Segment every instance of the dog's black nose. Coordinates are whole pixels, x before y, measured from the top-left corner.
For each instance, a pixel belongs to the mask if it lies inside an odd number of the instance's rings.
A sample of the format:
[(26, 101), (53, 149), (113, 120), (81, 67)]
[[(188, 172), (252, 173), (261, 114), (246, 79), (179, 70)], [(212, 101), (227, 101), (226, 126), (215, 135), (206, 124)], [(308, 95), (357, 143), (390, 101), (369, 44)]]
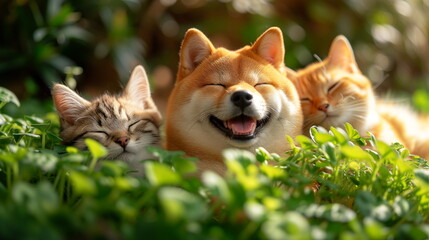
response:
[(234, 105), (242, 109), (243, 109), (251, 104), (252, 102), (253, 97), (252, 94), (247, 91), (240, 90), (242, 91), (237, 91), (232, 94), (231, 99)]

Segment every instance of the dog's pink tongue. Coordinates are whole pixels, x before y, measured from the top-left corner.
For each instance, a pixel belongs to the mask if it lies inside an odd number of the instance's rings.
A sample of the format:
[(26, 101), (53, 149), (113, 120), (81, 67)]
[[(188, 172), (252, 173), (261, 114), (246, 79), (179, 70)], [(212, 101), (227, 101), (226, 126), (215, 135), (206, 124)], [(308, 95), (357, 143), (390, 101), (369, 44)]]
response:
[(255, 131), (256, 125), (256, 120), (252, 118), (248, 117), (237, 117), (226, 121), (226, 124), (228, 128), (232, 130), (233, 134), (238, 135), (244, 135), (251, 134)]

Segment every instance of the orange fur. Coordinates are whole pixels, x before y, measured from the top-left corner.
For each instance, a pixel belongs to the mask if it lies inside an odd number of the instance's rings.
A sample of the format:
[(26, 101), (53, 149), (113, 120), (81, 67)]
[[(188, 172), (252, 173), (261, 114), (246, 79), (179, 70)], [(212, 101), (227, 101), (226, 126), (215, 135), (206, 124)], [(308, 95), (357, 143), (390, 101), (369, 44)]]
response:
[[(203, 33), (195, 29), (188, 30), (183, 41), (180, 53), (180, 60), (176, 83), (168, 102), (166, 121), (166, 149), (171, 150), (180, 150), (185, 151), (187, 155), (197, 157), (201, 159), (199, 163), (200, 170), (210, 169), (222, 174), (225, 170), (222, 158), (222, 149), (235, 147), (248, 150), (253, 152), (255, 148), (262, 146), (271, 152), (284, 153), (288, 148), (285, 139), (285, 135), (295, 136), (301, 133), (302, 123), (302, 114), (300, 109), (298, 95), (292, 83), (284, 75), (284, 67), (283, 60), (284, 54), (282, 32), (277, 28), (270, 28), (251, 46), (246, 46), (234, 52), (223, 48), (215, 48)], [(235, 140), (231, 137), (226, 136), (210, 122), (212, 115), (225, 123), (239, 114), (247, 116), (247, 108), (241, 113), (237, 113), (236, 107), (231, 103), (232, 95), (239, 91), (245, 92), (252, 97), (251, 111), (252, 118), (259, 121), (267, 115), (271, 116), (254, 138), (247, 140)]]
[(339, 35), (333, 42), (327, 58), (320, 62), (314, 63), (305, 68), (294, 73), (290, 70), (289, 75), (295, 84), (301, 99), (301, 104), (304, 116), (304, 133), (308, 134), (311, 126), (318, 125), (328, 129), (332, 126), (341, 127), (347, 122), (351, 123), (363, 136), (368, 131), (372, 133), (379, 139), (389, 143), (400, 142), (413, 153), (428, 158), (429, 154), (428, 146), (429, 140), (421, 136), (428, 136), (428, 131), (418, 116), (407, 107), (382, 99), (376, 99), (371, 82), (361, 73), (355, 60), (352, 48), (346, 38)]

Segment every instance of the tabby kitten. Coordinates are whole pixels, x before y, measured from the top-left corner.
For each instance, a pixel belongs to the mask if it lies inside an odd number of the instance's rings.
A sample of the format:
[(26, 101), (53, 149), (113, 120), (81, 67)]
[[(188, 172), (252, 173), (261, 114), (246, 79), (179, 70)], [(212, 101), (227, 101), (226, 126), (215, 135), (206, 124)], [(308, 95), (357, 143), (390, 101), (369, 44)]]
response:
[(351, 124), (364, 136), (369, 130), (379, 139), (388, 143), (399, 142), (403, 144), (413, 153), (425, 157), (429, 157), (429, 138), (428, 129), (423, 123), (422, 118), (405, 106), (380, 99), (376, 99), (371, 82), (361, 73), (355, 60), (353, 51), (347, 39), (343, 36), (338, 36), (332, 43), (328, 56), (324, 61), (314, 63), (295, 73), (288, 71), (299, 93), (304, 117), (304, 132), (309, 135), (309, 128), (314, 125), (321, 126), (325, 128), (334, 127), (341, 127), (347, 122)]
[(106, 159), (110, 159), (121, 160), (128, 163), (133, 170), (141, 171), (141, 165), (138, 161), (150, 158), (152, 156), (146, 152), (145, 146), (152, 145), (158, 145), (159, 141), (159, 128), (161, 121), (161, 116), (154, 103), (151, 97), (149, 85), (145, 71), (142, 66), (137, 66), (132, 73), (130, 79), (121, 95), (117, 96), (105, 94), (90, 102), (82, 98), (77, 94), (66, 86), (59, 84), (55, 84), (52, 92), (54, 103), (61, 121), (61, 129), (60, 136), (63, 140), (64, 144), (73, 146), (82, 150), (86, 148), (84, 141), (85, 138), (91, 138), (99, 142), (107, 148), (108, 152)]

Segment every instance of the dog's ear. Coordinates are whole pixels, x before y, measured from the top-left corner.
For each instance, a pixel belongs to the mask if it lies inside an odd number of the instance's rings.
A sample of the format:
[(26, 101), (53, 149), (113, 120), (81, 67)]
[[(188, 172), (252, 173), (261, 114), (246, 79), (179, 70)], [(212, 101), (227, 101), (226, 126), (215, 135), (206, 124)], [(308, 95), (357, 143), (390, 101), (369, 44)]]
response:
[(194, 28), (190, 28), (186, 33), (181, 47), (180, 54), (179, 70), (180, 70), (182, 78), (185, 77), (194, 71), (197, 66), (207, 57), (214, 51), (214, 46), (206, 36), (200, 31)]
[(251, 49), (257, 54), (263, 58), (271, 64), (276, 68), (283, 71), (284, 63), (284, 56), (285, 52), (282, 31), (277, 27), (271, 27), (260, 36), (252, 46)]

